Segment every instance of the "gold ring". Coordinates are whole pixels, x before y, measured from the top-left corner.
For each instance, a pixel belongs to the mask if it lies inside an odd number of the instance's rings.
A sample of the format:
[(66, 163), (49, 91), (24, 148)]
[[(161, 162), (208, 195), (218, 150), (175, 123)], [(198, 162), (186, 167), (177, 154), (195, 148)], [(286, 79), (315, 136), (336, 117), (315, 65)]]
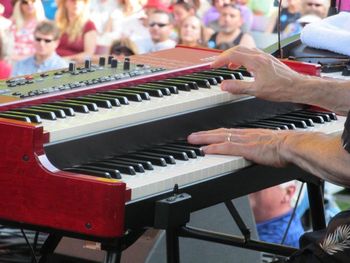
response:
[(231, 142), (232, 133), (228, 133), (227, 140), (229, 142)]

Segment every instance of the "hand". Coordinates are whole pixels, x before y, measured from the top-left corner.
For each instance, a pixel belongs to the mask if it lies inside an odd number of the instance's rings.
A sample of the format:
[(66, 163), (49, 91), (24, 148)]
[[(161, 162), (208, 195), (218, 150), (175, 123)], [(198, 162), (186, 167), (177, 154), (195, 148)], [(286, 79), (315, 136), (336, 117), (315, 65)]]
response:
[(219, 154), (241, 156), (249, 160), (260, 164), (278, 167), (283, 167), (288, 163), (280, 154), (280, 148), (289, 132), (290, 131), (278, 131), (263, 129), (231, 129), (222, 128), (218, 129), (193, 133), (188, 138), (188, 142), (192, 144), (209, 144), (203, 147), (204, 152), (208, 154)]
[(254, 81), (250, 82), (237, 80), (224, 80), (221, 85), (222, 90), (235, 94), (249, 94), (260, 98), (277, 101), (290, 101), (298, 102), (302, 90), (298, 88), (300, 83), (308, 77), (300, 74), (294, 71), (274, 57), (257, 49), (251, 49), (241, 46), (237, 46), (224, 52), (210, 65), (215, 68), (227, 65), (230, 69), (234, 69), (242, 65), (250, 72), (254, 75)]

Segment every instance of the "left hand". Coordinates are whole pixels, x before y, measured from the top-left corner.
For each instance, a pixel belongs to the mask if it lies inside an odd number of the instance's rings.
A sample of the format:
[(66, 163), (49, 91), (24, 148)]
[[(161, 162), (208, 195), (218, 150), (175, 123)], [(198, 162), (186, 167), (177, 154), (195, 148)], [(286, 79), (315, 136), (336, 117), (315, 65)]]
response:
[(192, 144), (209, 144), (203, 147), (204, 152), (208, 154), (220, 154), (227, 155), (242, 156), (248, 160), (261, 164), (278, 167), (284, 167), (288, 162), (280, 154), (280, 149), (286, 138), (290, 132), (288, 131), (279, 131), (263, 129), (231, 129), (221, 128), (212, 130), (193, 133), (188, 136), (188, 142)]

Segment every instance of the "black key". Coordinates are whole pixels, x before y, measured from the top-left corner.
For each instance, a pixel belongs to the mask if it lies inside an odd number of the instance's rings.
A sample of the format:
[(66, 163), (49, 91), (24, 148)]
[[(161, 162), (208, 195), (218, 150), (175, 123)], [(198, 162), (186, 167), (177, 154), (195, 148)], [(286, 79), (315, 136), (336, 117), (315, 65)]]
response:
[(289, 123), (275, 120), (271, 120), (265, 119), (267, 120), (261, 120), (260, 122), (262, 123), (275, 124), (283, 126), (285, 126), (288, 128), (286, 129), (292, 130), (296, 129), (296, 127), (293, 123)]
[(211, 88), (209, 81), (207, 79), (196, 77), (190, 76), (192, 77), (186, 76), (181, 76), (176, 78), (181, 79), (189, 81), (193, 81), (197, 83), (199, 87), (204, 88)]
[(142, 165), (144, 169), (149, 170), (154, 170), (154, 169), (151, 162), (139, 159), (134, 158), (130, 159), (132, 158), (117, 157), (115, 157), (110, 159), (118, 161), (120, 160), (123, 161), (130, 162), (130, 165), (136, 164), (140, 164)]
[(185, 91), (191, 91), (191, 88), (189, 84), (185, 82), (182, 82), (178, 80), (167, 80), (169, 79), (165, 80), (157, 81), (157, 83), (162, 84), (167, 84), (171, 86), (175, 86), (178, 90)]
[(123, 96), (127, 98), (128, 100), (137, 102), (141, 102), (142, 100), (141, 96), (138, 94), (130, 93), (117, 90), (109, 90), (111, 91), (106, 91), (102, 93), (105, 94), (113, 94), (119, 96)]
[(114, 167), (116, 165), (125, 165), (133, 167), (136, 172), (143, 173), (145, 172), (143, 165), (139, 163), (135, 163), (119, 160), (107, 159), (95, 164), (107, 165), (106, 166)]
[(51, 103), (48, 105), (55, 105), (59, 106), (68, 107), (72, 108), (74, 111), (82, 113), (89, 113), (89, 110), (87, 106), (76, 103), (64, 101), (59, 101)]
[(19, 108), (21, 109), (16, 109), (16, 111), (28, 113), (36, 114), (40, 116), (41, 118), (51, 120), (55, 120), (57, 119), (55, 113), (51, 111), (45, 110), (40, 110), (28, 108)]
[(325, 122), (323, 118), (321, 117), (323, 116), (318, 116), (314, 114), (311, 114), (299, 112), (290, 112), (292, 113), (288, 113), (288, 117), (289, 115), (292, 116), (303, 117), (308, 118), (312, 120), (313, 120), (313, 122), (322, 124), (323, 123)]
[(29, 118), (31, 122), (40, 123), (41, 123), (41, 119), (39, 115), (33, 114), (31, 113), (19, 112), (15, 110), (11, 110), (6, 112), (8, 112), (8, 113), (20, 116), (27, 117)]
[(87, 97), (79, 97), (75, 99), (84, 102), (88, 102), (95, 103), (98, 107), (105, 108), (112, 108), (112, 105), (109, 100), (104, 99), (100, 98), (96, 98), (85, 96)]
[(179, 142), (177, 143), (172, 143), (168, 144), (176, 147), (181, 147), (192, 150), (196, 153), (197, 156), (205, 156), (205, 154), (203, 150), (199, 147), (194, 146), (184, 142), (183, 143)]
[(275, 118), (271, 118), (270, 120), (274, 120), (281, 121), (289, 123), (293, 123), (296, 127), (301, 128), (307, 128), (307, 126), (305, 122), (303, 121), (292, 119), (290, 119), (286, 117), (273, 117)]
[(173, 81), (180, 82), (178, 83), (183, 83), (189, 85), (190, 89), (194, 90), (198, 90), (199, 88), (198, 84), (194, 81), (188, 80), (184, 80), (180, 79), (177, 77), (176, 78), (172, 78), (167, 80)]
[(148, 86), (151, 86), (164, 88), (168, 89), (170, 92), (170, 93), (174, 94), (178, 94), (178, 90), (176, 86), (168, 84), (163, 84), (155, 82), (151, 82), (153, 83), (147, 83)]
[(98, 92), (96, 95), (112, 96), (114, 98), (119, 99), (117, 100), (121, 103), (120, 104), (124, 105), (128, 105), (129, 103), (129, 101), (127, 97), (111, 93)]
[(313, 127), (314, 125), (313, 121), (309, 118), (295, 116), (291, 116), (288, 114), (284, 114), (286, 115), (281, 115), (281, 117), (286, 117), (290, 119), (300, 120), (305, 122), (309, 127)]
[(176, 159), (186, 161), (189, 159), (187, 155), (184, 151), (176, 150), (172, 150), (164, 148), (160, 148), (156, 147), (158, 148), (147, 149), (149, 150), (147, 151), (154, 152), (162, 154), (168, 154), (172, 156)]
[(112, 106), (116, 107), (120, 107), (120, 105), (121, 105), (119, 100), (110, 95), (95, 94), (93, 95), (88, 95), (85, 97), (94, 98), (101, 99), (105, 99), (109, 101)]
[(266, 125), (274, 127), (277, 127), (283, 130), (289, 130), (288, 126), (286, 125), (281, 124), (276, 122), (271, 122), (259, 121), (255, 121), (257, 122), (253, 122), (253, 124), (257, 124)]
[(136, 94), (139, 94), (143, 100), (150, 100), (150, 96), (148, 92), (146, 91), (141, 91), (134, 89), (134, 87), (132, 88), (125, 88), (121, 89), (122, 91), (129, 92)]
[[(245, 75), (241, 72), (237, 70), (222, 69), (218, 69), (214, 71), (225, 73), (229, 73), (234, 75), (235, 79), (239, 80), (243, 80)], [(247, 74), (247, 77), (249, 77), (252, 75), (249, 74), (249, 76)]]
[(232, 70), (225, 68), (220, 68), (220, 70), (222, 70), (232, 72), (237, 72), (242, 74), (243, 76), (248, 77), (252, 77), (252, 75), (244, 68), (240, 68)]
[(266, 129), (281, 130), (280, 128), (272, 125), (257, 124), (249, 123), (247, 124), (238, 125), (240, 126), (238, 127), (245, 128), (259, 128)]
[(5, 118), (17, 120), (24, 121), (29, 123), (31, 122), (30, 118), (25, 116), (21, 116), (17, 115), (4, 112), (1, 112), (0, 115), (0, 117)]
[(75, 116), (75, 112), (73, 108), (71, 107), (67, 107), (58, 105), (42, 104), (41, 103), (41, 107), (43, 107), (49, 109), (56, 110), (54, 109), (65, 111), (63, 112), (67, 115), (65, 116)]
[(189, 149), (185, 147), (182, 147), (170, 145), (163, 145), (161, 146), (156, 148), (158, 149), (162, 149), (173, 150), (180, 151), (186, 153), (189, 158), (193, 158), (191, 159), (197, 158), (197, 156), (194, 150)]
[(146, 92), (150, 95), (148, 96), (159, 97), (163, 97), (162, 91), (161, 90), (148, 87), (149, 88), (145, 87), (136, 86), (132, 88), (133, 90), (138, 91)]
[(106, 167), (105, 168), (102, 164), (101, 166), (97, 164), (93, 165), (92, 165), (86, 164), (88, 165), (81, 165), (76, 168), (88, 169), (96, 171), (106, 172), (110, 174), (112, 178), (116, 179), (120, 179), (122, 178), (121, 174), (119, 170)]
[(214, 75), (216, 74), (207, 74), (203, 72), (199, 72), (201, 73), (195, 73), (192, 75), (197, 76), (198, 76), (210, 78), (214, 78), (216, 80), (217, 84), (222, 82), (224, 79), (223, 77), (218, 74)]
[[(136, 171), (135, 170), (132, 166), (128, 165), (114, 163), (113, 166), (113, 168), (118, 170), (122, 173), (124, 173), (130, 175), (136, 175)], [(98, 163), (92, 163), (92, 165), (96, 165), (100, 164), (101, 165), (103, 164), (107, 166), (108, 164), (109, 163), (100, 162)], [(108, 167), (112, 167), (112, 163), (111, 165)]]
[(191, 77), (200, 78), (206, 80), (211, 84), (209, 85), (217, 85), (218, 83), (218, 82), (215, 77), (201, 74), (199, 73), (195, 73), (190, 75), (185, 75), (185, 77)]
[(84, 168), (65, 168), (62, 170), (70, 172), (77, 173), (85, 174), (94, 176), (99, 177), (105, 178), (112, 179), (112, 177), (110, 173), (106, 172), (100, 171)]
[(63, 101), (66, 102), (78, 103), (77, 104), (88, 106), (86, 107), (91, 111), (98, 111), (98, 108), (96, 104), (92, 102), (82, 101), (78, 99), (74, 98), (75, 99), (67, 99)]
[(137, 86), (137, 87), (146, 88), (148, 88), (154, 90), (159, 91), (163, 94), (162, 95), (166, 96), (170, 96), (171, 94), (170, 90), (168, 88), (159, 86), (158, 87), (156, 86), (146, 84), (142, 84)]
[(153, 165), (162, 166), (167, 166), (165, 159), (160, 157), (151, 156), (144, 154), (132, 153), (134, 154), (129, 154), (121, 157), (123, 158), (125, 157), (131, 159), (135, 157), (135, 161), (138, 160), (148, 161), (152, 163)]
[(64, 111), (65, 110), (47, 107), (41, 105), (39, 106), (30, 106), (30, 108), (42, 110), (49, 110), (55, 113), (56, 117), (61, 118), (66, 118), (66, 115)]
[(212, 71), (203, 71), (203, 73), (210, 75), (216, 76), (218, 75), (222, 77), (224, 79), (235, 79), (235, 78), (234, 74), (226, 72), (217, 72), (214, 70)]
[(322, 116), (328, 116), (330, 120), (337, 120), (337, 117), (335, 113), (331, 112), (316, 110), (306, 110), (306, 112), (308, 112), (315, 113), (321, 115), (322, 113)]
[(143, 154), (151, 156), (163, 158), (166, 162), (168, 164), (176, 164), (176, 162), (174, 156), (173, 156), (169, 154), (161, 153), (148, 150), (146, 150), (138, 153)]

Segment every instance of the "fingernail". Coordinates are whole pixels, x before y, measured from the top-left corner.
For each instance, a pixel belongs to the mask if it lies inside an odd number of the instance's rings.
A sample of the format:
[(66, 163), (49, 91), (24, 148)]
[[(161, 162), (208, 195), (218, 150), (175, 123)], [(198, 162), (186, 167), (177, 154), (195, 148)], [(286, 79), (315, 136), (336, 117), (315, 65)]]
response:
[(221, 84), (221, 88), (223, 91), (227, 91), (227, 87), (224, 82)]

